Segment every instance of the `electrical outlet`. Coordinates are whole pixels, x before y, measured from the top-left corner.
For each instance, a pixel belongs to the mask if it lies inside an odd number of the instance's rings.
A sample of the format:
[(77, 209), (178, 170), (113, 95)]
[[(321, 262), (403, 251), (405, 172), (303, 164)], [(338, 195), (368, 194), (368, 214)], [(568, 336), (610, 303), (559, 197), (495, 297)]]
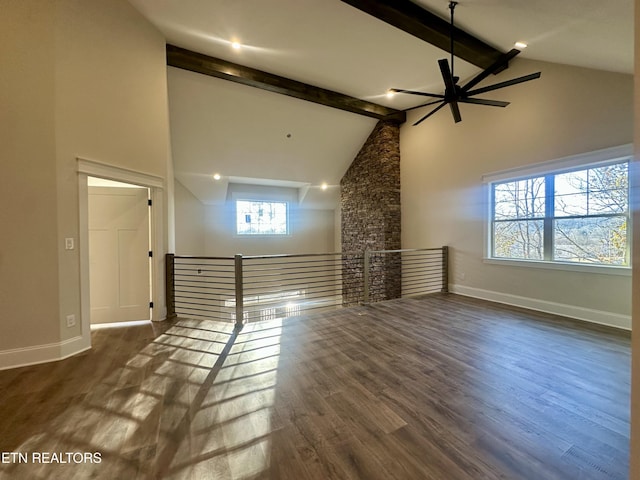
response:
[(68, 250), (72, 250), (75, 248), (74, 243), (74, 238), (70, 237), (72, 238), (65, 238), (65, 249)]
[(76, 322), (75, 315), (71, 314), (72, 315), (67, 315), (66, 320), (66, 324), (68, 328), (74, 327), (76, 324)]

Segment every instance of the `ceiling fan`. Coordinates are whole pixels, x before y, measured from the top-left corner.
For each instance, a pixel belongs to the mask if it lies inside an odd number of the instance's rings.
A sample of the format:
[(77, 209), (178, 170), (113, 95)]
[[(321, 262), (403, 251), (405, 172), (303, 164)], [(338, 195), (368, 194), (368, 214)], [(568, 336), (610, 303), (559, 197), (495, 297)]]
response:
[(454, 75), (454, 10), (458, 2), (450, 0), (449, 5), (451, 19), (450, 24), (451, 29), (450, 36), (451, 68), (447, 59), (440, 59), (438, 62), (445, 86), (445, 94), (437, 94), (401, 89), (391, 88), (390, 92), (430, 97), (439, 99), (406, 110), (410, 110), (430, 105), (438, 105), (412, 125), (416, 126), (434, 114), (446, 105), (449, 104), (455, 123), (462, 121), (458, 103), (462, 103), (501, 107), (506, 107), (509, 102), (476, 98), (471, 98), (476, 95), (536, 79), (541, 76), (541, 71), (531, 74), (502, 82), (484, 87), (474, 89), (472, 88), (490, 75), (498, 72), (505, 67), (510, 60), (521, 52), (517, 49), (513, 49), (502, 56), (487, 68), (469, 81), (463, 86), (458, 85), (459, 77)]

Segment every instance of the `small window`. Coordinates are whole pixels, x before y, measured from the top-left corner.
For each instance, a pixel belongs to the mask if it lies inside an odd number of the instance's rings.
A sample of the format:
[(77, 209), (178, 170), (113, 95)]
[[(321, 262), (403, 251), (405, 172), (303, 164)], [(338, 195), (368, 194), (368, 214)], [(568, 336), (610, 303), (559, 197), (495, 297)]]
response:
[(256, 201), (248, 200), (236, 200), (236, 223), (238, 235), (286, 235), (289, 233), (288, 224), (288, 206), (287, 202)]
[(599, 265), (629, 266), (629, 243), (628, 235), (629, 213), (628, 161), (578, 168), (563, 172), (538, 175), (520, 179), (491, 183), (492, 203), (491, 228), (491, 257), (499, 259), (516, 259)]

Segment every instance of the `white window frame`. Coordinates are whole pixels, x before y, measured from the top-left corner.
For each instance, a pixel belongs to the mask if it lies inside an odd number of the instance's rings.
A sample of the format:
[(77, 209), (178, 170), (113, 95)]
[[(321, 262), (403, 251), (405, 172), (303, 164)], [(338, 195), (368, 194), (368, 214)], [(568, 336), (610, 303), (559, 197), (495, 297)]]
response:
[[(630, 276), (632, 263), (630, 255), (631, 249), (631, 237), (632, 227), (630, 210), (628, 221), (627, 232), (628, 238), (627, 245), (629, 261), (627, 265), (609, 265), (566, 262), (555, 260), (535, 260), (500, 258), (492, 257), (493, 239), (493, 207), (492, 189), (493, 184), (590, 168), (626, 161), (632, 166), (633, 148), (632, 144), (626, 144), (620, 146), (574, 155), (532, 165), (502, 171), (484, 175), (482, 179), (486, 202), (484, 225), (484, 263), (510, 266), (540, 268)], [(631, 184), (631, 171), (628, 177)]]

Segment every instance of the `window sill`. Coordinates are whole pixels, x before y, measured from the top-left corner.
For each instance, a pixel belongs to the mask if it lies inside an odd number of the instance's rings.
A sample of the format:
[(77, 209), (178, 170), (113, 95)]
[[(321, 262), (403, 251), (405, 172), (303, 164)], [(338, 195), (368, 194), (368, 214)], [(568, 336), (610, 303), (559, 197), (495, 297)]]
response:
[(586, 273), (590, 273), (606, 275), (627, 276), (632, 276), (632, 268), (625, 266), (616, 266), (598, 265), (582, 264), (525, 260), (504, 259), (490, 258), (484, 258), (483, 261), (486, 264), (530, 268), (535, 268)]

